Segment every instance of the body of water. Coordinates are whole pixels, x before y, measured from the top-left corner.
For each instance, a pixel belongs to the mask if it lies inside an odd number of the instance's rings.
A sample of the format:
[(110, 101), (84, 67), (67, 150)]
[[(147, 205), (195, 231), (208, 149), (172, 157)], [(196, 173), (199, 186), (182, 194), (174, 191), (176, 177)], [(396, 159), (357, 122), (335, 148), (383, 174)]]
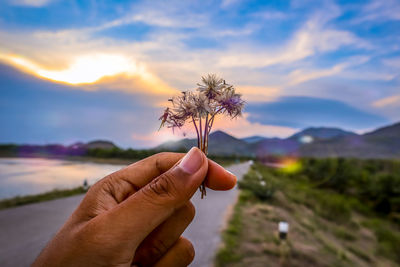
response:
[(46, 192), (55, 189), (63, 189), (77, 187), (83, 184), (84, 179), (87, 179), (90, 185), (91, 185), (105, 176), (126, 166), (123, 165), (102, 164), (96, 163), (60, 160), (52, 159), (30, 158), (0, 158), (0, 199), (31, 194), (36, 194)]

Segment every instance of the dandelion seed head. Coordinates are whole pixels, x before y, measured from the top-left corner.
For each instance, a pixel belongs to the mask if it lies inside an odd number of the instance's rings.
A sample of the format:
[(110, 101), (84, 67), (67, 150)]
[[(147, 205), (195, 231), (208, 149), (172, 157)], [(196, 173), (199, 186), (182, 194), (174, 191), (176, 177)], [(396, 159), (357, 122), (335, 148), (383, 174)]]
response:
[(188, 120), (194, 122), (202, 118), (213, 118), (218, 114), (225, 114), (232, 118), (234, 118), (241, 115), (245, 103), (242, 99), (240, 94), (236, 93), (235, 88), (223, 79), (214, 74), (209, 74), (202, 77), (201, 82), (195, 92), (191, 91), (184, 91), (179, 95), (168, 99), (171, 103), (172, 107), (166, 109), (160, 119), (162, 122), (161, 127), (165, 125), (173, 129), (182, 127)]

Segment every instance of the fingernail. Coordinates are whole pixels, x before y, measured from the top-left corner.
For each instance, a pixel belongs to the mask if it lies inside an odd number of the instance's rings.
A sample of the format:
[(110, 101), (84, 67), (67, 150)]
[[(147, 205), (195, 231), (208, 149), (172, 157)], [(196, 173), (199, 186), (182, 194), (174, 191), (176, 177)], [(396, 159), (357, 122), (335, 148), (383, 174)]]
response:
[(233, 176), (237, 177), (235, 176), (237, 175), (235, 175), (231, 172), (228, 170), (226, 169), (224, 170)]
[(179, 167), (189, 174), (193, 174), (198, 171), (202, 164), (202, 157), (201, 153), (198, 148), (193, 147), (184, 157), (179, 164)]

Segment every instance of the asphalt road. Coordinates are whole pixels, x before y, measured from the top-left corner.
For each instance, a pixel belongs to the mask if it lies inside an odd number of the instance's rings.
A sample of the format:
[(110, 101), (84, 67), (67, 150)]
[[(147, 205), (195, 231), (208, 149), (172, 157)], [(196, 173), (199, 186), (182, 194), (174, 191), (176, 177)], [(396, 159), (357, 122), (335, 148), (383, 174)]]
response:
[[(57, 231), (77, 206), (84, 196), (80, 195), (51, 201), (28, 205), (20, 207), (0, 211), (0, 266), (29, 266), (48, 241)], [(208, 189), (206, 198), (201, 200), (198, 193), (194, 196), (192, 200), (196, 208), (196, 215), (194, 220), (184, 233), (184, 236), (190, 239), (194, 245), (196, 252), (196, 256), (194, 261), (190, 266), (212, 266), (214, 256), (220, 242), (220, 232), (225, 220), (229, 206), (235, 203), (237, 195), (237, 189), (226, 192), (218, 192)], [(250, 163), (247, 162), (230, 166), (227, 169), (233, 173), (240, 179), (248, 170)]]

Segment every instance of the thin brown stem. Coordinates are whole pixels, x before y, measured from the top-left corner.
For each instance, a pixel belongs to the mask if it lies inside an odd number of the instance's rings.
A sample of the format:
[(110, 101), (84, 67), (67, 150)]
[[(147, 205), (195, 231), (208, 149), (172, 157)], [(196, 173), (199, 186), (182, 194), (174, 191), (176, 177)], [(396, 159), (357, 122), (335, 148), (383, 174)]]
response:
[(202, 119), (199, 113), (199, 123), (200, 127), (199, 125), (200, 131), (199, 129), (200, 137), (200, 148), (199, 146), (200, 150), (204, 151), (203, 150), (203, 143), (202, 128)]
[(215, 116), (221, 111), (222, 111), (223, 108), (221, 108), (217, 110), (212, 116), (209, 123), (210, 124), (209, 126), (209, 130), (207, 131), (211, 132), (211, 129), (213, 125)]
[(194, 118), (194, 116), (192, 116), (192, 120), (196, 130), (197, 138), (197, 145), (199, 148), (200, 142), (200, 138), (198, 128)]
[(211, 118), (208, 126), (209, 128), (209, 132), (211, 132), (211, 128), (212, 128), (215, 116), (215, 113)]
[(208, 148), (208, 127), (209, 129), (208, 125), (209, 117), (208, 119), (209, 115), (207, 111), (205, 124), (204, 131), (204, 152), (207, 156)]

